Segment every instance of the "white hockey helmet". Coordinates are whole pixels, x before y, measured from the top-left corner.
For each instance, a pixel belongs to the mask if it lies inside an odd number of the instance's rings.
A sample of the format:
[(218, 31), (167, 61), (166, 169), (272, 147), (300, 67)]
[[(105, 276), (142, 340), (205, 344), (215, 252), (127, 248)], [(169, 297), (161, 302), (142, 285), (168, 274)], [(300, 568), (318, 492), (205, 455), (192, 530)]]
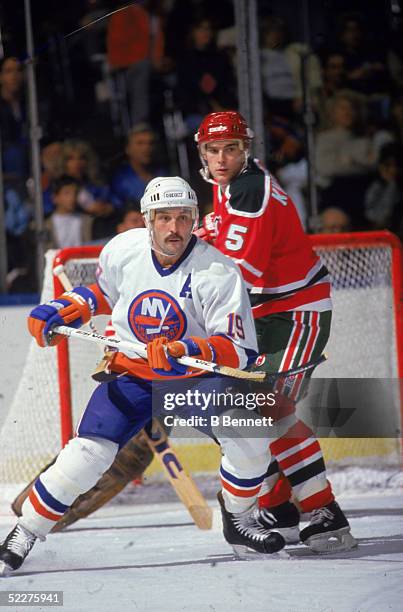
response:
[(192, 213), (192, 218), (198, 221), (198, 203), (196, 194), (187, 182), (179, 176), (173, 177), (158, 177), (151, 180), (147, 185), (143, 196), (141, 199), (141, 211), (147, 223), (153, 220), (153, 212), (159, 209), (180, 208), (190, 208)]

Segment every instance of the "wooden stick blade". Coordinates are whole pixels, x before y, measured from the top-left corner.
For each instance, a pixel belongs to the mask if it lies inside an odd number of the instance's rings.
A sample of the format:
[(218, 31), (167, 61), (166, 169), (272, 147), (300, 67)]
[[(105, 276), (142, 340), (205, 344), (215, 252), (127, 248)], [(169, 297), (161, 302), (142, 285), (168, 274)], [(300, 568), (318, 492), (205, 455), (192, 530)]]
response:
[(219, 374), (235, 378), (254, 381), (258, 382), (262, 382), (267, 378), (267, 373), (263, 371), (249, 371), (237, 369), (227, 366), (218, 366), (216, 370)]
[(212, 529), (213, 512), (202, 495), (193, 479), (183, 468), (179, 471), (175, 470), (174, 476), (168, 471), (168, 477), (179, 498), (188, 510), (198, 528), (205, 530)]
[(156, 440), (144, 433), (148, 443), (162, 467), (165, 474), (175, 491), (177, 495), (187, 509), (198, 528), (204, 530), (212, 528), (213, 513), (193, 479), (186, 471), (180, 462), (175, 450), (170, 445), (166, 434), (159, 423), (154, 418), (153, 423), (153, 436), (157, 437)]
[(208, 506), (190, 506), (188, 509), (189, 513), (193, 519), (197, 527), (202, 530), (208, 530), (212, 529), (213, 518), (213, 514), (212, 509)]

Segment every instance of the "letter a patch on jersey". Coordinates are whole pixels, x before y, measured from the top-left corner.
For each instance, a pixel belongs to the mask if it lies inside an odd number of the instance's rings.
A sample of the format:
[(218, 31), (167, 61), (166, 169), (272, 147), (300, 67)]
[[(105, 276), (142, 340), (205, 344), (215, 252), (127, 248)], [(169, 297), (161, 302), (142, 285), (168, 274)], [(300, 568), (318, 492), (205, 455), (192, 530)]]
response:
[(191, 274), (190, 272), (182, 288), (180, 293), (180, 297), (188, 298), (192, 299), (191, 286)]

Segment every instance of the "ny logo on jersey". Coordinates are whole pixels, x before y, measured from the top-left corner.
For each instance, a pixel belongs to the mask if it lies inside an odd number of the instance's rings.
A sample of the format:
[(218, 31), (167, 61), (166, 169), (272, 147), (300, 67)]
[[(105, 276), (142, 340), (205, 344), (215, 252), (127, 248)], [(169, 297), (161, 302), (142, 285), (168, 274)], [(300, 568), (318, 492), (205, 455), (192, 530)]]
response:
[(160, 331), (165, 321), (168, 320), (168, 314), (171, 307), (170, 303), (165, 303), (162, 299), (154, 298), (150, 298), (146, 297), (142, 302), (141, 307), (141, 315), (144, 319), (148, 319), (152, 320), (159, 321), (158, 329), (157, 330), (153, 327), (149, 329), (147, 329), (147, 333), (152, 334), (157, 332), (155, 331)]
[(169, 294), (160, 290), (147, 290), (136, 297), (130, 305), (128, 315), (129, 324), (136, 337), (143, 342), (147, 343), (161, 336), (165, 336), (171, 341), (180, 339), (184, 335), (187, 325), (185, 314), (175, 299)]
[(188, 298), (192, 299), (191, 286), (191, 274), (190, 272), (182, 288), (180, 293), (180, 297)]

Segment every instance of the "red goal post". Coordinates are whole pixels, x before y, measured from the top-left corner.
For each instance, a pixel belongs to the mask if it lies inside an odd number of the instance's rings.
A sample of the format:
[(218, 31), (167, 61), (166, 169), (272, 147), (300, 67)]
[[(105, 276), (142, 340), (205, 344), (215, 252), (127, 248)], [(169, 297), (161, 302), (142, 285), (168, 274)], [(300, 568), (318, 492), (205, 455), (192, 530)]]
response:
[[(73, 434), (73, 409), (72, 402), (69, 348), (69, 341), (66, 337), (57, 347), (57, 362), (59, 386), (60, 408), (61, 443), (63, 447), (71, 438)], [(103, 246), (93, 246), (71, 247), (60, 250), (56, 255), (53, 261), (53, 269), (60, 265), (64, 266), (73, 260), (97, 260)], [(56, 297), (65, 291), (59, 277), (53, 274), (54, 297)], [(74, 285), (75, 287), (74, 279), (70, 279)], [(89, 284), (95, 280), (93, 279), (87, 283)]]

